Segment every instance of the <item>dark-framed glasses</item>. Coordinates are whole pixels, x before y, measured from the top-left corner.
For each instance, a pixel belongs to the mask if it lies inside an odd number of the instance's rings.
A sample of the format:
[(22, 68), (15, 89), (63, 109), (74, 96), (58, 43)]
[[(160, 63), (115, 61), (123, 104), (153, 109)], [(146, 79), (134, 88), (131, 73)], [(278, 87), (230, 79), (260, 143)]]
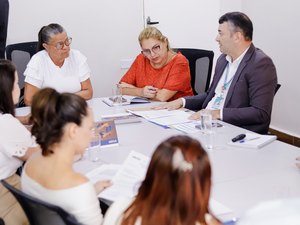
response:
[(151, 55), (151, 51), (152, 52), (155, 54), (159, 53), (161, 49), (161, 48), (160, 44), (158, 44), (154, 45), (151, 49), (144, 49), (140, 52), (143, 54), (145, 55), (143, 56), (149, 56)]
[(57, 50), (59, 50), (63, 49), (64, 45), (69, 46), (70, 46), (70, 45), (72, 42), (72, 37), (67, 37), (65, 40), (65, 41), (58, 42), (54, 45)]

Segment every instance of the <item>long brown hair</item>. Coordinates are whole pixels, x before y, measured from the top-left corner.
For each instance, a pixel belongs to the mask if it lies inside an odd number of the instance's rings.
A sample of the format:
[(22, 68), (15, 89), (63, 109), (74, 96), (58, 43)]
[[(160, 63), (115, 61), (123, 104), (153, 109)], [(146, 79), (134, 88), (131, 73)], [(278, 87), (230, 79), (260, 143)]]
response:
[[(211, 168), (207, 153), (203, 149), (198, 141), (188, 136), (174, 136), (161, 143), (154, 152), (145, 178), (140, 187), (137, 196), (133, 202), (124, 213), (121, 225), (134, 225), (139, 216), (142, 221), (142, 225), (162, 224), (167, 225), (190, 225), (199, 222), (205, 224), (204, 216), (208, 211), (208, 205), (210, 193), (211, 181)], [(174, 153), (179, 150), (182, 152), (184, 163), (192, 166), (188, 169), (174, 169), (174, 163), (173, 165)]]
[(7, 113), (11, 114), (15, 117), (15, 106), (13, 100), (13, 96), (12, 94), (14, 86), (15, 80), (15, 76), (16, 68), (12, 62), (8, 60), (2, 59), (0, 59), (0, 109), (0, 113)]

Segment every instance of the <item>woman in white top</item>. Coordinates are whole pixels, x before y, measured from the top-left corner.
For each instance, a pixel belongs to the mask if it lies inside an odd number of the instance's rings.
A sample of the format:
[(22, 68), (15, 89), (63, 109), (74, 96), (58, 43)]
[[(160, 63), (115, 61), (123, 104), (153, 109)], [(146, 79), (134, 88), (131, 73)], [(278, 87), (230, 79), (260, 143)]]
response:
[[(18, 83), (18, 75), (15, 66), (9, 61), (0, 59), (0, 64), (0, 138), (0, 180), (4, 179), (11, 185), (17, 188), (20, 188), (20, 178), (16, 173), (17, 170), (32, 153), (37, 150), (36, 144), (29, 131), (21, 124), (19, 120), (15, 118), (15, 110), (14, 105), (18, 103), (20, 94), (20, 89)], [(7, 189), (0, 184), (0, 217), (3, 218), (6, 224), (28, 224), (26, 216), (14, 197), (10, 193)]]
[(97, 195), (102, 190), (110, 185), (110, 181), (101, 181), (96, 183), (95, 186), (83, 175), (73, 170), (73, 161), (75, 155), (82, 154), (88, 146), (94, 131), (94, 123), (92, 110), (87, 105), (86, 101), (78, 95), (67, 93), (59, 93), (51, 88), (45, 88), (40, 91), (33, 97), (32, 106), (32, 120), (33, 124), (31, 132), (35, 137), (42, 150), (41, 153), (36, 153), (27, 161), (23, 170), (21, 181), (23, 191), (28, 194), (42, 200), (59, 206), (75, 216), (80, 223), (88, 225), (100, 225), (102, 222), (102, 216)]
[(106, 213), (104, 221), (104, 225), (151, 225), (155, 224), (174, 225), (189, 225), (220, 224), (217, 219), (210, 215), (208, 206), (210, 194), (211, 182), (211, 168), (207, 153), (203, 149), (198, 141), (188, 136), (174, 136), (164, 141), (158, 146), (153, 155), (147, 171), (146, 176), (140, 187), (136, 198), (132, 201), (122, 201), (116, 202), (110, 207)]
[(90, 77), (91, 72), (87, 62), (87, 58), (77, 50), (70, 49), (70, 45), (72, 41), (72, 38), (68, 36), (64, 28), (58, 24), (49, 24), (49, 25), (42, 27), (38, 35), (39, 42), (38, 43), (38, 52), (30, 60), (24, 73), (25, 77), (25, 83), (24, 100), (26, 105), (31, 105), (33, 95), (41, 88), (50, 87), (61, 93), (66, 92), (74, 93), (82, 97), (87, 100), (92, 98), (93, 92)]

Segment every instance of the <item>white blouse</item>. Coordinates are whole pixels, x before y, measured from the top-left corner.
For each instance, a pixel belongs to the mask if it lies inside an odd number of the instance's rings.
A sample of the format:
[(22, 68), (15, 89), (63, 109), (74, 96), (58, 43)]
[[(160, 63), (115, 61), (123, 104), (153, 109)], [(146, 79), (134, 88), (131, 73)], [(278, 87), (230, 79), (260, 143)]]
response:
[(51, 59), (46, 50), (43, 50), (35, 54), (30, 60), (24, 73), (26, 82), (41, 89), (41, 88), (50, 87), (56, 90), (61, 93), (66, 92), (75, 93), (81, 90), (81, 82), (87, 80), (90, 76), (91, 71), (87, 63), (87, 58), (77, 50), (71, 49), (70, 52), (69, 57), (65, 59), (63, 66), (61, 67), (56, 66)]
[(96, 194), (95, 188), (91, 182), (87, 182), (83, 184), (73, 187), (65, 189), (57, 190), (48, 189), (44, 187), (34, 180), (29, 177), (26, 173), (24, 168), (22, 173), (21, 180), (21, 186), (23, 191), (28, 194), (36, 198), (60, 207), (69, 213), (75, 216), (75, 217), (81, 224), (90, 225), (101, 225), (102, 223), (103, 217), (101, 213), (100, 204)]
[(29, 147), (36, 147), (35, 139), (31, 135), (31, 134), (21, 122), (10, 114), (0, 114), (0, 180), (5, 179), (16, 173), (16, 171), (22, 164), (24, 162), (16, 157), (23, 157)]

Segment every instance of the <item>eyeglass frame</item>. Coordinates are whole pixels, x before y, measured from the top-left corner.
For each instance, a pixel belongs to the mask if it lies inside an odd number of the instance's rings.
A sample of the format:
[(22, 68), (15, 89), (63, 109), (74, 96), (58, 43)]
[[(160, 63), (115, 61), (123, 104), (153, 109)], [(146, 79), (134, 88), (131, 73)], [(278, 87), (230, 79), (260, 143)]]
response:
[(62, 41), (55, 43), (57, 44), (51, 45), (54, 47), (58, 50), (60, 50), (64, 48), (64, 46), (70, 46), (72, 42), (72, 37), (68, 37), (64, 40), (66, 41)]
[(141, 52), (144, 56), (149, 57), (147, 56), (151, 56), (151, 53), (157, 54), (158, 53), (161, 51), (161, 44), (157, 44), (155, 45), (150, 49), (145, 49), (141, 50)]

